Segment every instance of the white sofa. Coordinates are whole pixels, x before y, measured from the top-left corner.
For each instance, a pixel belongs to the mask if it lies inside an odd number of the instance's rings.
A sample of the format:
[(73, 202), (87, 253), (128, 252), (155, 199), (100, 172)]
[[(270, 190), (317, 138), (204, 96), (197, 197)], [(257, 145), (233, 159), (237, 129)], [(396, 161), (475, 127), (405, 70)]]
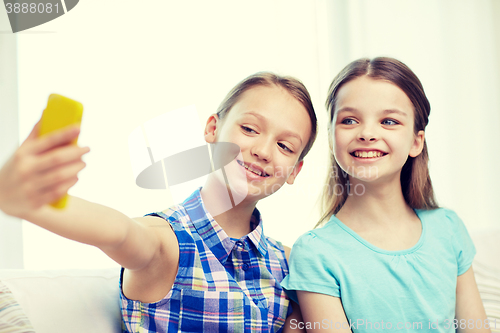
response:
[[(31, 322), (37, 333), (87, 333), (91, 332), (108, 333), (121, 333), (118, 280), (119, 276), (119, 269), (108, 269), (106, 270), (70, 270), (48, 271), (0, 270), (0, 280), (10, 289)], [(492, 332), (500, 332), (500, 229), (471, 232), (477, 251), (477, 255), (473, 265), (482, 299), (490, 319), (497, 322), (496, 327)]]
[(121, 333), (121, 326), (119, 298), (119, 268), (114, 269), (96, 270), (53, 270), (41, 271), (19, 270), (0, 270), (0, 279), (10, 290), (23, 309), (37, 333)]

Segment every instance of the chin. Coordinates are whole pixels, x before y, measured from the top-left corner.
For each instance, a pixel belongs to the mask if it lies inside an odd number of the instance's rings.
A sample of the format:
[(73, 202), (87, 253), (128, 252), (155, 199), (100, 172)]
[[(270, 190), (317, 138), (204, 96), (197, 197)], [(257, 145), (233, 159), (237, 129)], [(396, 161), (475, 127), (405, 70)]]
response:
[(276, 183), (272, 184), (260, 184), (260, 186), (253, 186), (250, 182), (248, 185), (248, 195), (251, 196), (258, 198), (258, 200), (262, 199), (271, 195), (278, 191), (282, 186), (283, 184)]
[(246, 199), (247, 197), (251, 195), (248, 185), (246, 183), (244, 184), (240, 182), (241, 183), (234, 184), (230, 184), (232, 185), (228, 187), (232, 194), (232, 195), (236, 205), (237, 204), (242, 201)]
[(356, 184), (370, 184), (375, 183), (381, 179), (377, 178), (356, 178)]

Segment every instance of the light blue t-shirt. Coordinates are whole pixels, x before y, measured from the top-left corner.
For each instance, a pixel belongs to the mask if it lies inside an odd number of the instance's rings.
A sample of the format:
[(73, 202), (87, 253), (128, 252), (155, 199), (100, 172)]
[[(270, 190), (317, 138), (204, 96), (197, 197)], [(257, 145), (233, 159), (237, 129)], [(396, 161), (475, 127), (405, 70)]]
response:
[[(453, 210), (440, 208), (432, 210), (415, 210), (422, 224), (421, 236), (417, 244), (407, 250), (397, 251), (389, 251), (378, 248), (362, 238), (334, 216), (321, 228), (310, 231), (300, 237), (294, 245), (291, 253), (289, 274), (281, 283), (291, 298), (297, 301), (295, 290), (300, 290), (340, 297), (353, 332), (385, 332), (389, 330), (409, 332), (455, 332), (453, 325), (455, 314), (457, 276), (466, 272), (471, 265), (475, 254), (475, 247), (462, 221)], [(336, 325), (325, 320), (322, 324), (326, 328), (330, 325)]]

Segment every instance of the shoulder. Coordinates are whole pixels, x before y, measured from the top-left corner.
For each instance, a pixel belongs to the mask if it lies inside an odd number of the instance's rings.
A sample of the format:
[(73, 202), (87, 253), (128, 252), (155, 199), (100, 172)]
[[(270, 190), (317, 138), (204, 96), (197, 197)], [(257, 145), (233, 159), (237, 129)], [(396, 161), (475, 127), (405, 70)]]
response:
[(451, 224), (458, 224), (463, 223), (461, 219), (455, 211), (447, 208), (440, 208), (442, 211), (442, 215), (443, 213)]
[(450, 228), (455, 229), (464, 227), (464, 224), (462, 220), (454, 210), (447, 208), (442, 207), (437, 209), (427, 210), (418, 210), (418, 215), (434, 225), (440, 226), (444, 228)]
[[(134, 220), (149, 227), (156, 227), (156, 233), (162, 235), (168, 234), (169, 236), (166, 237), (162, 236), (162, 243), (169, 242), (176, 245), (193, 243), (196, 236), (194, 236), (197, 232), (185, 208), (181, 205), (173, 205), (167, 209), (157, 212), (150, 213), (138, 218), (134, 218)], [(173, 237), (170, 235), (176, 235)]]
[(181, 205), (174, 205), (162, 211), (150, 213), (139, 219), (156, 219), (156, 220), (160, 219), (167, 223), (171, 225), (174, 230), (182, 229), (187, 227), (190, 220), (189, 216), (185, 208)]
[(446, 229), (438, 230), (443, 234), (448, 235), (448, 238), (452, 246), (457, 262), (457, 275), (462, 275), (469, 269), (474, 259), (476, 252), (476, 250), (473, 242), (464, 223), (455, 211), (447, 208), (441, 208), (440, 211), (443, 220), (446, 225)]
[(168, 209), (163, 212), (158, 212), (150, 213), (142, 217), (133, 218), (133, 220), (151, 233), (155, 235), (159, 242), (161, 247), (159, 252), (165, 252), (163, 251), (172, 252), (178, 248), (178, 244), (175, 229), (174, 227), (178, 220), (173, 210)]
[(427, 222), (426, 227), (432, 234), (434, 239), (445, 240), (449, 241), (453, 246), (458, 256), (464, 251), (473, 256), (475, 252), (474, 246), (466, 226), (462, 220), (454, 210), (446, 208), (439, 208), (434, 210), (424, 211), (419, 211), (419, 215)]
[(342, 242), (339, 242), (340, 237), (334, 235), (337, 227), (325, 225), (324, 227), (317, 229), (310, 230), (299, 237), (295, 242), (291, 250), (285, 248), (285, 252), (289, 255), (290, 260), (297, 260), (301, 258), (308, 260), (312, 258), (318, 259), (322, 258), (328, 253), (337, 252), (336, 246), (342, 247)]
[(170, 207), (160, 212), (156, 212), (148, 214), (146, 215), (152, 215), (160, 217), (166, 220), (175, 221), (181, 220), (183, 217), (188, 216), (186, 209), (181, 205), (177, 204)]
[(427, 210), (423, 209), (416, 209), (417, 212), (419, 212), (419, 215), (425, 214), (426, 215), (434, 217), (452, 217), (458, 215), (451, 209), (443, 207), (442, 207)]
[(289, 260), (289, 249), (291, 248), (285, 246), (280, 242), (270, 237), (266, 236), (265, 238), (267, 242), (267, 255), (270, 262), (271, 266), (275, 265), (279, 262), (279, 267), (281, 267), (281, 272), (285, 273), (282, 277), (278, 275), (281, 274), (276, 271), (270, 272), (277, 277), (279, 277), (279, 281), (283, 280), (284, 275), (287, 275), (289, 271), (288, 258)]
[[(335, 233), (336, 226), (332, 225), (325, 225), (324, 227), (312, 230), (305, 233), (299, 237), (293, 246), (293, 250), (295, 251), (297, 247), (305, 246), (306, 247), (311, 246), (318, 247), (318, 245), (323, 243), (327, 243), (329, 238), (331, 240), (331, 235)], [(292, 248), (285, 246), (280, 242), (270, 237), (266, 237), (269, 248), (275, 251), (279, 251), (285, 255), (287, 259), (289, 258)]]
[(289, 260), (291, 249), (290, 247), (286, 246), (284, 246), (285, 255), (287, 260)]
[(295, 249), (296, 246), (305, 246), (303, 247), (315, 246), (313, 247), (331, 245), (333, 241), (340, 240), (345, 234), (345, 233), (340, 225), (333, 218), (328, 222), (320, 227), (311, 230), (306, 232), (299, 237), (295, 243), (293, 248)]
[(287, 249), (291, 249), (289, 247), (285, 246), (279, 241), (278, 241), (273, 238), (266, 236), (265, 236), (268, 246), (268, 250), (270, 250), (274, 252), (279, 258), (284, 258), (288, 259), (288, 255), (286, 254), (287, 250)]
[(456, 236), (461, 235), (465, 233), (468, 237), (468, 232), (464, 222), (463, 221), (458, 215), (455, 211), (447, 208), (441, 208), (444, 219), (446, 222), (449, 228), (453, 231), (452, 233)]

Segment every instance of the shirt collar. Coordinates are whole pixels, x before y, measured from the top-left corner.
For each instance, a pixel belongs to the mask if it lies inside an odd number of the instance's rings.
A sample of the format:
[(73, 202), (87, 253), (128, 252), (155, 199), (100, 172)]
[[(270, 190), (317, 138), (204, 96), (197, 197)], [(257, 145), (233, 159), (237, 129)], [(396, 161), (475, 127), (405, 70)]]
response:
[[(198, 188), (182, 203), (199, 235), (222, 264), (224, 265), (228, 257), (231, 253), (235, 245), (235, 241), (231, 240), (220, 226), (205, 208), (201, 197), (200, 188)], [(267, 242), (263, 232), (262, 219), (259, 211), (255, 208), (251, 218), (250, 225), (253, 230), (239, 240), (243, 241), (247, 237), (263, 257), (267, 254)]]

